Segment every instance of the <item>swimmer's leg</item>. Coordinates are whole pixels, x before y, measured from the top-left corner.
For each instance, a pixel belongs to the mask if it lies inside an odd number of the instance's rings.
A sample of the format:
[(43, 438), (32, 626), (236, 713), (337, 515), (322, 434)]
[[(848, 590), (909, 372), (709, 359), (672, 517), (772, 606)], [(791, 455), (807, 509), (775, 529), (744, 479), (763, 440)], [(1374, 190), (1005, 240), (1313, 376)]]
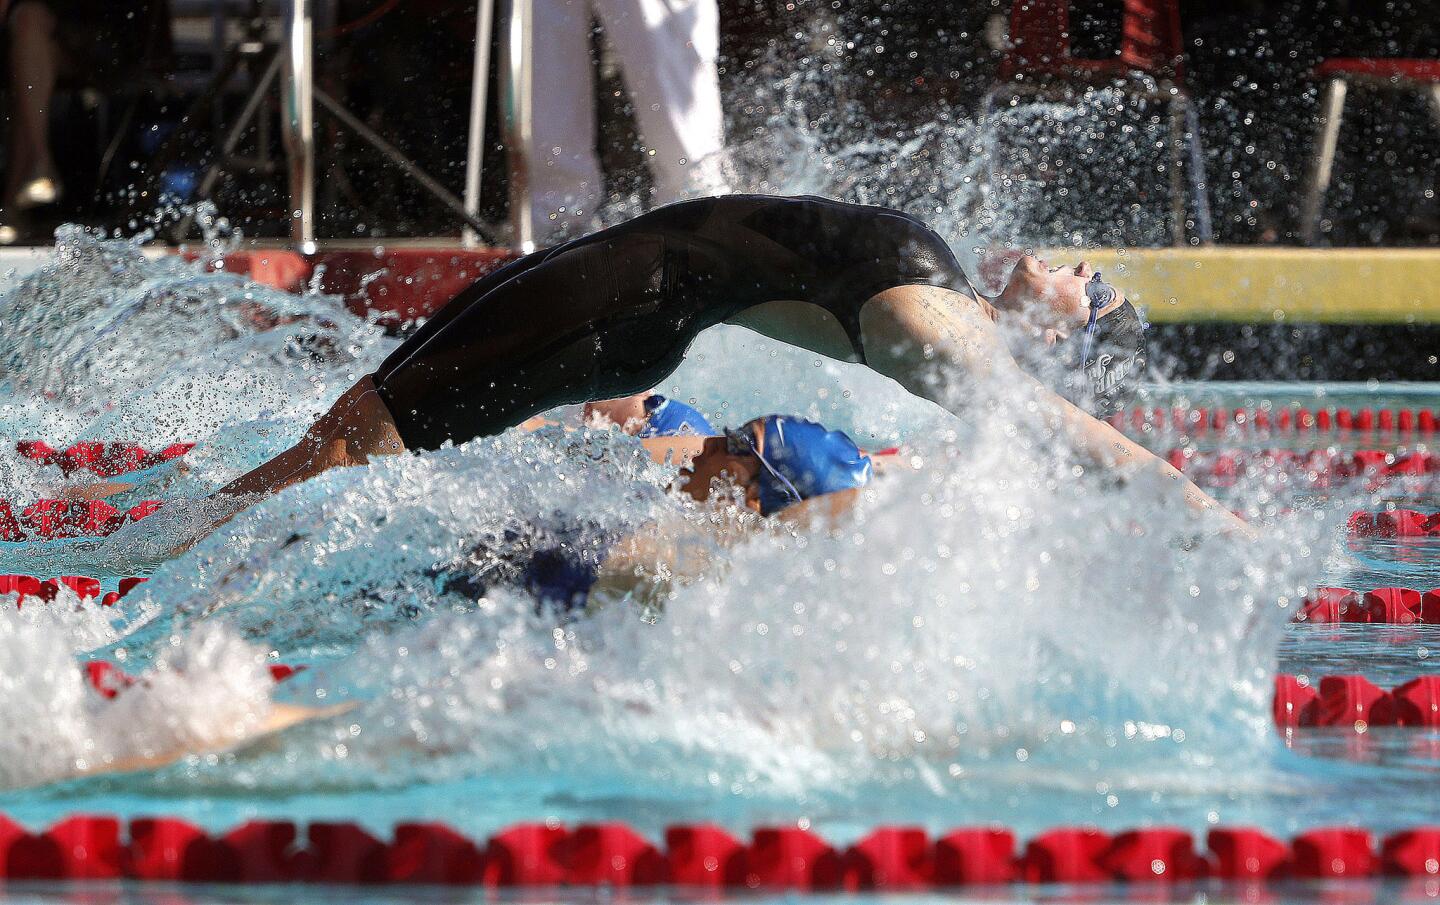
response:
[(372, 378), (367, 376), (343, 394), (321, 418), (317, 420), (296, 445), (222, 488), (218, 494), (237, 497), (258, 495), (268, 496), (318, 475), (332, 468), (366, 464), (374, 457), (404, 453), (405, 447), (393, 418), (376, 391)]

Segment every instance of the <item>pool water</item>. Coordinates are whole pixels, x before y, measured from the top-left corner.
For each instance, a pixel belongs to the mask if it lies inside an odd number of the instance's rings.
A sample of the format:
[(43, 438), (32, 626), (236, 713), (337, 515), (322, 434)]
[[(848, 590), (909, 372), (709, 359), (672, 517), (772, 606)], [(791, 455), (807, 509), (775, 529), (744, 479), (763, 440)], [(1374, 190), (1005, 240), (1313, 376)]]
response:
[[(878, 481), (848, 524), (806, 536), (767, 530), (727, 549), (703, 533), (704, 514), (665, 491), (673, 471), (646, 461), (626, 438), (595, 431), (516, 433), (325, 475), (254, 507), (174, 560), (162, 554), (187, 531), (195, 500), (282, 449), (398, 342), (321, 295), (290, 296), (75, 232), (63, 235), (54, 261), (0, 295), (0, 432), (12, 439), (125, 439), (150, 447), (198, 441), (184, 462), (151, 469), (115, 505), (165, 498), (166, 510), (107, 538), (0, 545), (0, 573), (151, 577), (114, 609), (27, 606), (0, 621), (0, 812), (37, 827), (74, 812), (177, 816), (217, 829), (251, 818), (358, 821), (381, 833), (400, 820), (441, 820), (477, 837), (522, 819), (623, 820), (652, 835), (671, 822), (719, 822), (737, 830), (801, 819), (838, 844), (885, 822), (944, 828), (998, 821), (1025, 835), (1057, 825), (1256, 825), (1283, 836), (1318, 825), (1357, 823), (1379, 832), (1440, 821), (1435, 733), (1376, 731), (1363, 738), (1313, 732), (1288, 749), (1270, 723), (1273, 674), (1359, 672), (1386, 686), (1440, 669), (1440, 627), (1296, 626), (1289, 622), (1310, 587), (1440, 586), (1434, 540), (1349, 542), (1343, 528), (1348, 512), (1397, 498), (1351, 486), (1319, 494), (1272, 482), (1244, 481), (1223, 498), (1253, 508), (1264, 537), (1251, 545), (1212, 535), (1143, 480), (1124, 485), (1089, 470), (988, 399), (961, 421), (857, 366), (823, 361), (734, 327), (705, 333), (661, 391), (696, 404), (719, 425), (778, 410), (824, 419), (873, 448), (902, 443), (910, 469)], [(583, 524), (614, 532), (643, 532), (660, 519), (709, 564), (688, 585), (651, 587), (648, 608), (623, 600), (562, 626), (517, 589), (493, 588), (482, 598), (447, 589), (444, 576), (479, 568), (513, 530)], [(347, 713), (224, 754), (196, 756), (152, 772), (65, 781), (73, 761), (240, 731), (273, 701), (356, 705)], [(1197, 404), (1440, 404), (1440, 388), (1264, 385), (1155, 387), (1156, 405), (1181, 395)], [(0, 497), (24, 502), (50, 494), (62, 477), (0, 445)], [(107, 703), (83, 686), (75, 662), (105, 657), (151, 680)], [(277, 661), (309, 668), (276, 688), (263, 667)], [(1412, 445), (1413, 437), (1380, 437), (1366, 443)], [(226, 891), (215, 900), (249, 902), (247, 891)]]

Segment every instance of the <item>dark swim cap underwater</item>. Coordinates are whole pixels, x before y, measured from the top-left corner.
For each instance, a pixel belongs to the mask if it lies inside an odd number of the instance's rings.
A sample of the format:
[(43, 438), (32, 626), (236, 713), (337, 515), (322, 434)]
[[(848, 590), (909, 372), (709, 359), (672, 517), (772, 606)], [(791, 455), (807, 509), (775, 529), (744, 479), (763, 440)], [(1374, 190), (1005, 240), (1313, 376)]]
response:
[(772, 415), (759, 420), (763, 452), (756, 452), (763, 466), (758, 478), (759, 500), (762, 514), (768, 515), (804, 499), (865, 485), (873, 475), (871, 461), (846, 434), (837, 430), (827, 430), (822, 424), (795, 417)]
[(1091, 319), (1083, 333), (1074, 333), (1058, 348), (1067, 368), (1060, 392), (1068, 399), (1098, 417), (1104, 418), (1124, 410), (1134, 397), (1147, 365), (1147, 324), (1138, 310), (1127, 300), (1103, 317), (1097, 317), (1098, 310), (1114, 300), (1114, 289), (1102, 281), (1098, 272), (1085, 289), (1090, 303)]
[(717, 434), (706, 418), (697, 410), (686, 404), (654, 393), (643, 401), (647, 415), (646, 424), (638, 436), (642, 438), (664, 437), (681, 435), (712, 436)]

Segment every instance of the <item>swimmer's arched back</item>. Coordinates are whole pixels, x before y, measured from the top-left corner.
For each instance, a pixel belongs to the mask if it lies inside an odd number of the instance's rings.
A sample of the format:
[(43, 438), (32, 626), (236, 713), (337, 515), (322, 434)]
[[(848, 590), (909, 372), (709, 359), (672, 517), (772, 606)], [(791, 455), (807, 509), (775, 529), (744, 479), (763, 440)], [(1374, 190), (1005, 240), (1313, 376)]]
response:
[(844, 331), (854, 355), (864, 360), (859, 311), (874, 294), (899, 285), (924, 284), (970, 294), (970, 284), (943, 240), (916, 219), (891, 211), (809, 197), (734, 195), (677, 203), (620, 225), (516, 261), (466, 289), (375, 372), (376, 389), (393, 415), (408, 448), (429, 448), (500, 432), (536, 413), (563, 404), (627, 395), (656, 385), (677, 366), (690, 342), (703, 330), (772, 301), (803, 301), (833, 316)]
[[(998, 317), (1013, 316), (1052, 351), (1057, 337), (1081, 328), (1093, 316), (1098, 327), (1125, 323), (1133, 309), (1119, 292), (1109, 305), (1093, 310), (1086, 301), (1087, 264), (1052, 268), (1032, 256), (1022, 257), (1004, 291), (990, 303), (976, 295), (945, 243), (922, 223), (902, 213), (823, 199), (740, 195), (681, 202), (581, 239), (524, 258), (476, 282), (401, 346), (378, 370), (345, 393), (295, 447), (221, 489), (229, 497), (272, 493), (335, 466), (366, 463), (371, 456), (426, 449), (499, 432), (556, 405), (628, 395), (656, 385), (678, 365), (692, 339), (705, 328), (776, 301), (807, 302), (838, 321), (854, 353), (873, 369), (925, 398), (958, 412), (973, 395), (947, 392), (957, 379), (1003, 385), (1014, 404), (1010, 417), (1028, 419), (1105, 467), (1151, 470), (1196, 510), (1217, 513), (1232, 529), (1250, 530), (1167, 463), (1038, 382), (1020, 367), (995, 328)], [(819, 352), (830, 345), (797, 318), (779, 338)], [(1143, 343), (1143, 332), (1107, 331)]]

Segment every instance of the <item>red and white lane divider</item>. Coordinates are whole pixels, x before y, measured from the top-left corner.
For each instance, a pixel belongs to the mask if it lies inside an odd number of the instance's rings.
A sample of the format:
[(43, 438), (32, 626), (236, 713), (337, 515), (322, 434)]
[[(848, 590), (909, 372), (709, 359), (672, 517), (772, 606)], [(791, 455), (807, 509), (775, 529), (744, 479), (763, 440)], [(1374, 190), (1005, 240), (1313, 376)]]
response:
[(27, 602), (48, 603), (55, 600), (62, 585), (69, 588), (83, 600), (98, 599), (102, 606), (114, 606), (138, 585), (149, 579), (138, 577), (119, 578), (117, 590), (104, 591), (102, 580), (95, 578), (80, 576), (63, 576), (45, 579), (23, 575), (0, 575), (0, 595), (16, 593), (16, 607), (23, 607)]
[[(1345, 728), (1394, 727), (1440, 728), (1440, 674), (1419, 677), (1387, 691), (1358, 675), (1329, 676), (1319, 679), (1318, 686), (1306, 677), (1281, 674), (1276, 677), (1273, 711), (1276, 723), (1280, 728), (1340, 727)], [(96, 691), (109, 699), (138, 680), (108, 661), (96, 660), (84, 664), (88, 681)], [(269, 666), (273, 680), (281, 682), (306, 669), (304, 665), (277, 664)]]
[(1324, 676), (1317, 684), (1302, 677), (1281, 674), (1276, 677), (1273, 710), (1276, 725), (1283, 729), (1318, 727), (1349, 728), (1359, 732), (1378, 727), (1440, 728), (1440, 674), (1418, 677), (1387, 691), (1359, 675)]
[[(113, 699), (125, 690), (139, 684), (143, 685), (144, 679), (127, 673), (110, 661), (102, 660), (94, 660), (83, 663), (84, 678), (94, 691), (106, 699)], [(303, 666), (293, 666), (281, 663), (268, 664), (268, 670), (273, 681), (278, 684), (307, 669)]]
[(1203, 854), (1188, 831), (1176, 828), (1148, 828), (1111, 834), (1091, 827), (1063, 827), (1038, 834), (1020, 847), (1012, 830), (992, 827), (956, 829), (934, 838), (917, 826), (880, 827), (849, 847), (835, 846), (814, 832), (796, 827), (758, 828), (747, 842), (714, 825), (670, 826), (658, 845), (623, 823), (592, 823), (571, 828), (555, 823), (520, 824), (484, 840), (474, 840), (442, 823), (402, 823), (384, 841), (355, 823), (252, 821), (214, 836), (179, 818), (142, 818), (124, 825), (112, 816), (72, 816), (36, 833), (0, 816), (0, 869), (6, 879), (179, 881), (215, 883), (426, 884), (502, 887), (622, 887), (667, 885), (718, 890), (912, 890), (1016, 883), (1139, 884), (1156, 885), (1208, 881), (1259, 884), (1289, 880), (1349, 880), (1385, 877), (1434, 878), (1440, 875), (1440, 827), (1421, 827), (1390, 833), (1377, 844), (1369, 830), (1347, 827), (1312, 829), (1286, 841), (1251, 827), (1210, 829)]
[(1374, 512), (1358, 511), (1352, 513), (1347, 523), (1348, 530), (1354, 537), (1369, 538), (1399, 538), (1440, 537), (1440, 512), (1422, 512), (1411, 509), (1395, 509)]
[(1319, 624), (1354, 623), (1406, 625), (1421, 624), (1440, 625), (1440, 588), (1424, 592), (1415, 589), (1400, 587), (1377, 588), (1363, 593), (1343, 587), (1318, 587), (1305, 599), (1294, 621)]
[(1426, 450), (1398, 453), (1375, 449), (1341, 452), (1319, 449), (1302, 452), (1284, 449), (1200, 451), (1192, 449), (1172, 449), (1165, 455), (1168, 463), (1203, 486), (1224, 488), (1233, 486), (1246, 476), (1284, 474), (1319, 490), (1359, 479), (1376, 488), (1394, 480), (1440, 477), (1440, 457)]
[(86, 536), (107, 536), (129, 522), (138, 521), (158, 511), (162, 504), (155, 500), (142, 501), (123, 512), (104, 500), (80, 500), (42, 499), (22, 508), (18, 518), (10, 501), (0, 498), (0, 541), (46, 540)]
[(83, 470), (89, 471), (101, 477), (114, 477), (130, 472), (141, 471), (183, 456), (195, 447), (196, 443), (174, 443), (158, 451), (148, 451), (136, 444), (123, 442), (78, 442), (62, 450), (57, 450), (42, 440), (18, 441), (16, 448), (20, 454), (44, 465), (56, 465), (67, 475)]
[(1375, 431), (1430, 434), (1440, 433), (1440, 412), (1430, 409), (1355, 408), (1313, 409), (1295, 406), (1268, 409), (1244, 408), (1173, 408), (1133, 409), (1109, 417), (1109, 423), (1121, 430), (1156, 430), (1198, 434), (1209, 432), (1242, 432)]

